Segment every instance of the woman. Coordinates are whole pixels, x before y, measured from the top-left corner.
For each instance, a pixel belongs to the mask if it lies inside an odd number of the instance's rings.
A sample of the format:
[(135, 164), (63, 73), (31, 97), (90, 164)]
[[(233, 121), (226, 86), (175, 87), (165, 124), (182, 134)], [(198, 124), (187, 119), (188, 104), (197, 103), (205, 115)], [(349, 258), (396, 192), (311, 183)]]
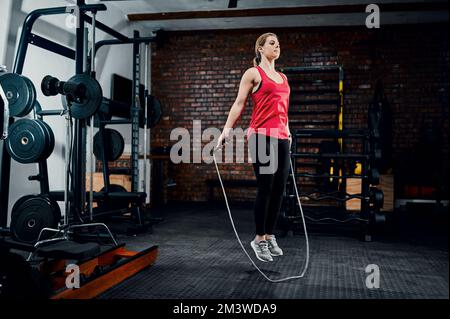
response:
[[(254, 171), (256, 176), (258, 188), (254, 208), (254, 215), (256, 227), (256, 234), (254, 240), (250, 244), (258, 259), (264, 262), (273, 261), (273, 256), (280, 256), (284, 254), (277, 243), (273, 231), (281, 207), (284, 190), (290, 168), (289, 152), (291, 141), (291, 136), (288, 124), (288, 111), (290, 88), (285, 75), (275, 71), (275, 61), (280, 57), (280, 47), (277, 36), (272, 33), (265, 33), (258, 38), (255, 45), (255, 52), (256, 56), (253, 61), (254, 67), (248, 69), (243, 75), (241, 80), (237, 98), (232, 106), (222, 133), (219, 138), (217, 147), (221, 147), (223, 142), (227, 143), (232, 129), (242, 112), (249, 94), (251, 94), (254, 107), (250, 124), (247, 134), (247, 138)], [(275, 162), (275, 169), (269, 168)], [(266, 153), (269, 159), (267, 166)]]

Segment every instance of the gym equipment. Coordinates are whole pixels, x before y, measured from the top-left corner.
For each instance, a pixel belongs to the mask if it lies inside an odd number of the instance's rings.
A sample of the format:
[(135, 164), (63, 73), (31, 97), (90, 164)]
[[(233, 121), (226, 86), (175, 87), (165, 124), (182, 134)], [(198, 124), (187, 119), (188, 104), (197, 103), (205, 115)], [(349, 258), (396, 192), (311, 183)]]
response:
[(147, 126), (151, 128), (155, 127), (160, 121), (162, 116), (162, 107), (161, 103), (158, 98), (152, 95), (148, 95), (147, 98), (147, 106), (145, 109), (150, 113), (144, 117), (147, 118)]
[[(139, 112), (139, 127), (143, 129), (145, 125), (150, 128), (154, 127), (160, 122), (162, 115), (162, 106), (160, 100), (156, 97), (152, 95), (148, 95), (146, 99), (145, 99), (147, 106), (140, 109)], [(125, 103), (105, 98), (103, 98), (101, 107), (100, 111), (104, 113), (105, 117), (106, 123), (110, 122), (114, 123), (112, 119), (113, 116), (126, 119), (130, 119), (130, 106)], [(147, 118), (146, 124), (145, 122), (145, 118)], [(147, 109), (147, 115), (145, 115)]]
[[(339, 132), (343, 132), (344, 92), (344, 71), (342, 65), (334, 65), (307, 66), (295, 67), (288, 67), (280, 69), (289, 77), (291, 89), (291, 93), (289, 113), (291, 128), (296, 128), (320, 130), (335, 130)], [(339, 177), (343, 175), (342, 161), (337, 158), (330, 157), (317, 165), (327, 166), (322, 168), (322, 173), (327, 172)], [(329, 190), (336, 189), (343, 191), (344, 187), (342, 178), (321, 179), (319, 186), (324, 187)], [(309, 149), (316, 148), (320, 148), (325, 146), (318, 141), (308, 141), (303, 143), (304, 147)], [(334, 142), (337, 146), (337, 153), (341, 154), (344, 153), (344, 146), (342, 137), (338, 137)], [(331, 141), (324, 143), (330, 143), (326, 146), (331, 146), (331, 142)], [(314, 115), (313, 117), (307, 115)]]
[(369, 170), (368, 180), (369, 184), (374, 185), (378, 185), (380, 182), (380, 174), (378, 169), (377, 168), (373, 168)]
[[(140, 100), (138, 95), (140, 84), (142, 60), (141, 49), (140, 47), (142, 43), (149, 43), (150, 41), (139, 38), (139, 33), (134, 31), (133, 50), (133, 80), (131, 81), (131, 102), (127, 104), (103, 98), (103, 103), (96, 117), (99, 128), (99, 132), (97, 138), (103, 142), (103, 145), (108, 145), (105, 125), (122, 124), (131, 124), (131, 169), (129, 170), (131, 177), (131, 192), (112, 192), (110, 182), (110, 172), (108, 160), (108, 156), (102, 152), (105, 148), (97, 152), (102, 163), (102, 169), (104, 186), (104, 190), (97, 195), (98, 201), (115, 199), (132, 204), (129, 210), (132, 212), (131, 216), (137, 223), (139, 229), (146, 230), (151, 224), (147, 221), (143, 220), (142, 212), (143, 204), (147, 196), (145, 188), (141, 188), (139, 182), (139, 160), (140, 138), (140, 128), (142, 123), (144, 127), (150, 122), (144, 120), (145, 116), (146, 107), (140, 105)], [(124, 42), (106, 41), (101, 41), (96, 47), (97, 52), (101, 45), (106, 44), (121, 44)], [(103, 216), (108, 213), (96, 208), (96, 215)], [(112, 116), (123, 116), (126, 120), (111, 120)], [(123, 213), (121, 209), (115, 209), (110, 211), (111, 214)], [(147, 131), (144, 129), (144, 144), (146, 141)], [(155, 102), (154, 105), (160, 106), (160, 104)], [(147, 114), (151, 111), (148, 108)], [(154, 114), (161, 114), (158, 111)], [(148, 95), (146, 91), (144, 96)]]
[(34, 244), (37, 240), (40, 233), (44, 228), (56, 228), (61, 218), (61, 213), (58, 205), (54, 200), (47, 196), (39, 195), (27, 195), (20, 198), (13, 207), (11, 214), (11, 224), (10, 226), (12, 237), (21, 242)]
[(36, 92), (35, 88), (33, 84), (27, 77), (14, 73), (5, 73), (0, 75), (0, 86), (2, 86), (5, 95), (8, 100), (9, 104), (9, 110), (10, 116), (19, 117), (25, 116), (31, 112), (33, 108), (36, 98)]
[(215, 155), (217, 151), (221, 149), (225, 144), (225, 143), (220, 147), (214, 149), (213, 153), (213, 157), (217, 174), (221, 185), (224, 197), (228, 212), (228, 215), (236, 237), (242, 249), (256, 270), (267, 280), (274, 283), (287, 281), (289, 280), (303, 278), (308, 268), (309, 262), (309, 240), (308, 236), (302, 207), (296, 184), (294, 171), (292, 163), (292, 160), (290, 160), (290, 164), (291, 174), (296, 193), (296, 196), (298, 203), (302, 219), (304, 232), (305, 236), (306, 246), (306, 258), (304, 267), (300, 275), (295, 276), (291, 276), (279, 279), (274, 279), (270, 278), (257, 266), (244, 247), (235, 227), (233, 219), (226, 194), (218, 167), (217, 162)]
[[(374, 221), (370, 217), (371, 210), (379, 211), (379, 207), (370, 207), (370, 186), (379, 184), (380, 174), (378, 169), (373, 167), (373, 155), (370, 150), (374, 150), (369, 130), (357, 129), (333, 130), (299, 129), (291, 130), (293, 139), (291, 156), (294, 160), (294, 171), (297, 166), (304, 170), (294, 175), (305, 178), (302, 182), (303, 191), (300, 195), (316, 202), (320, 200), (329, 200), (325, 205), (328, 214), (338, 215), (343, 214), (353, 215), (351, 217), (339, 218), (326, 217), (317, 219), (306, 216), (309, 221), (317, 223), (332, 221), (340, 224), (349, 222), (358, 221), (364, 234), (364, 240), (370, 241), (369, 231), (373, 228), (368, 226)], [(362, 152), (358, 153), (338, 153), (336, 145), (326, 152), (298, 152), (299, 146), (303, 147), (311, 141), (323, 138), (336, 140), (340, 139), (353, 140), (352, 145), (361, 144)], [(338, 188), (330, 189), (317, 187), (317, 183), (314, 183), (314, 179), (324, 179), (342, 179), (344, 186), (347, 178), (356, 178), (361, 179), (361, 193), (351, 195)], [(286, 206), (283, 226), (296, 230), (299, 224), (300, 216), (296, 214), (295, 191), (292, 184), (288, 182), (285, 199)], [(361, 199), (361, 214), (353, 214), (345, 209), (345, 202), (355, 198)], [(333, 175), (329, 171), (329, 159), (337, 160), (347, 173), (342, 175), (333, 168)], [(318, 206), (312, 202), (307, 207), (312, 211)], [(355, 165), (356, 161), (360, 167), (359, 172), (355, 173)], [(320, 163), (325, 163), (325, 169), (319, 172)], [(306, 171), (311, 168), (319, 170), (315, 173)], [(326, 145), (332, 142), (322, 141), (322, 144)], [(305, 143), (297, 141), (304, 138)], [(312, 163), (311, 160), (318, 160)], [(323, 216), (326, 211), (322, 211)]]
[(375, 208), (378, 210), (382, 208), (383, 208), (384, 200), (384, 194), (382, 190), (375, 187), (370, 187), (370, 204), (372, 204), (374, 208)]
[(381, 152), (380, 156), (376, 158), (377, 168), (379, 168), (382, 173), (392, 167), (392, 113), (390, 104), (388, 101), (384, 92), (382, 80), (378, 79), (376, 83), (373, 97), (369, 105), (368, 112), (368, 126), (372, 136), (373, 142)]
[(0, 246), (0, 299), (19, 300), (41, 299), (48, 298), (51, 294), (51, 282), (49, 277), (45, 276), (32, 266), (20, 255), (9, 251)]
[(102, 90), (100, 84), (95, 79), (88, 75), (84, 74), (77, 74), (70, 78), (67, 82), (59, 81), (58, 79), (48, 75), (44, 77), (41, 83), (41, 89), (44, 95), (49, 96), (54, 96), (58, 94), (65, 96), (68, 110), (69, 109), (72, 116), (77, 119), (84, 119), (88, 118), (97, 112), (102, 102), (103, 96)]
[[(322, 158), (318, 160), (320, 165), (317, 173), (331, 176), (336, 175), (339, 171), (339, 166), (337, 160), (333, 158)], [(339, 144), (335, 141), (320, 141), (319, 154), (339, 154)], [(339, 179), (331, 177), (322, 179), (323, 185), (324, 190), (329, 191), (338, 190), (339, 183)]]
[[(126, 209), (130, 206), (128, 201), (124, 201), (119, 198), (109, 198), (108, 194), (105, 189), (104, 187), (99, 191), (105, 193), (104, 199), (98, 201), (98, 206), (97, 210), (100, 212), (111, 211), (121, 209)], [(127, 191), (123, 186), (115, 184), (111, 184), (109, 189), (109, 193), (118, 192), (127, 193)]]
[[(85, 201), (83, 180), (85, 176), (84, 167), (84, 150), (87, 119), (101, 102), (101, 89), (83, 75), (79, 75), (86, 69), (92, 70), (84, 64), (87, 59), (85, 24), (92, 23), (93, 27), (101, 30), (115, 37), (118, 43), (126, 43), (151, 42), (151, 38), (128, 37), (99, 22), (95, 22), (95, 12), (107, 10), (104, 4), (86, 5), (83, 0), (77, 0), (77, 12), (70, 6), (35, 10), (28, 15), (24, 22), (14, 66), (14, 73), (22, 73), (28, 45), (33, 44), (75, 61), (75, 76), (67, 81), (71, 85), (67, 86), (49, 83), (44, 83), (44, 90), (52, 94), (59, 90), (69, 94), (64, 96), (67, 103), (67, 112), (43, 111), (37, 115), (65, 115), (67, 131), (66, 138), (66, 166), (64, 198), (66, 208), (64, 221), (58, 229), (44, 228), (40, 231), (37, 241), (34, 245), (0, 237), (0, 251), (13, 248), (30, 252), (28, 261), (36, 263), (41, 273), (51, 277), (52, 289), (51, 298), (92, 298), (152, 264), (156, 259), (158, 246), (153, 246), (139, 252), (130, 251), (118, 244), (106, 225), (98, 223), (84, 224), (69, 224), (69, 221), (83, 222)], [(34, 23), (40, 16), (69, 14), (71, 8), (83, 25), (76, 29), (76, 46), (75, 50), (66, 47), (32, 33)], [(5, 147), (2, 154), (1, 169), (2, 175), (0, 187), (0, 214), (7, 210), (10, 173), (10, 156)], [(82, 280), (80, 289), (66, 289), (65, 283), (66, 275), (65, 266), (70, 263), (79, 265)], [(100, 248), (99, 244), (90, 242), (83, 243), (73, 240), (87, 237), (81, 230), (87, 230), (87, 235), (98, 235), (93, 231), (99, 227), (107, 232), (107, 237), (114, 246)], [(134, 202), (142, 202), (142, 193), (125, 193)], [(45, 176), (46, 160), (39, 162), (39, 175)], [(48, 207), (47, 203), (40, 199), (33, 199), (38, 207)], [(45, 178), (40, 178), (41, 190), (45, 188)], [(45, 192), (59, 201), (48, 189), (48, 184)], [(46, 128), (38, 123), (45, 135)], [(5, 228), (3, 215), (0, 226)], [(139, 145), (139, 138), (133, 142)], [(71, 117), (75, 118), (73, 126)], [(41, 259), (34, 260), (35, 255)], [(92, 17), (86, 13), (92, 13)], [(98, 43), (92, 43), (97, 47)], [(26, 200), (22, 205), (26, 205)]]
[[(99, 159), (103, 158), (102, 157), (102, 152), (104, 152), (107, 161), (114, 161), (118, 159), (122, 154), (124, 150), (125, 143), (123, 138), (121, 134), (116, 130), (107, 128), (108, 129), (104, 129), (103, 133), (98, 132), (94, 135), (93, 146), (94, 146), (93, 151), (94, 155)], [(101, 134), (104, 134), (103, 141), (102, 140)]]
[(2, 140), (6, 139), (8, 135), (9, 117), (9, 103), (7, 98), (0, 83), (0, 140)]
[(46, 151), (43, 155), (43, 159), (47, 159), (50, 156), (54, 149), (55, 143), (55, 138), (52, 130), (48, 123), (42, 120), (37, 120), (40, 125), (43, 126), (46, 131), (46, 142), (47, 144)]
[(40, 120), (28, 119), (21, 119), (13, 123), (9, 128), (9, 137), (7, 141), (7, 150), (11, 157), (21, 163), (29, 163), (38, 162), (49, 157), (53, 150), (55, 141), (53, 133), (51, 129), (47, 124)]

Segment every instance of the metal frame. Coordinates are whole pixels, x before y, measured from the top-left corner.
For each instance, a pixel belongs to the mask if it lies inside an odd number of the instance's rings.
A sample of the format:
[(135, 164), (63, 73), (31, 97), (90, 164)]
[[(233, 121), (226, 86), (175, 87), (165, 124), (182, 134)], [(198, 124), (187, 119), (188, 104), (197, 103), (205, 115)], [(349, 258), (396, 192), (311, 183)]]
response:
[[(70, 14), (74, 6), (47, 8), (35, 10), (28, 14), (24, 21), (13, 69), (14, 73), (22, 74), (29, 43), (51, 52), (75, 60), (75, 73), (80, 74), (84, 72), (84, 67), (90, 63), (84, 60), (86, 36), (84, 31), (85, 23), (94, 24), (94, 27), (114, 37), (114, 39), (100, 41), (95, 43), (95, 52), (104, 45), (127, 44), (147, 43), (155, 40), (156, 37), (140, 38), (136, 31), (132, 39), (102, 23), (88, 16), (87, 12), (94, 14), (98, 11), (104, 11), (108, 8), (103, 4), (86, 5), (84, 0), (77, 0), (77, 5), (80, 11), (79, 26), (76, 30), (76, 42), (74, 50), (32, 33), (33, 26), (37, 19), (42, 16)], [(82, 179), (85, 171), (82, 160), (85, 156), (82, 151), (84, 146), (87, 127), (87, 120), (81, 120), (75, 119), (74, 148), (72, 164), (73, 179), (71, 185), (72, 192), (68, 198), (71, 202), (70, 209), (74, 217), (80, 218), (84, 209), (85, 183)], [(4, 143), (1, 161), (0, 202), (0, 227), (7, 227), (7, 220), (9, 196), (9, 188), (11, 164), (11, 160)], [(39, 165), (39, 180), (42, 193), (49, 193), (47, 168), (46, 163), (42, 162)], [(39, 116), (50, 115), (61, 115), (61, 110), (46, 111), (36, 110)], [(14, 119), (10, 117), (9, 124), (13, 123)], [(134, 99), (132, 109), (136, 108)]]
[[(100, 48), (106, 45), (132, 44), (133, 48), (133, 67), (132, 90), (132, 101), (130, 109), (130, 120), (109, 120), (105, 121), (100, 119), (99, 133), (104, 144), (106, 143), (105, 136), (103, 133), (104, 129), (107, 124), (131, 124), (131, 135), (132, 139), (131, 154), (131, 162), (132, 192), (138, 192), (139, 188), (139, 146), (140, 142), (139, 133), (139, 110), (141, 106), (139, 104), (139, 90), (141, 74), (141, 44), (148, 46), (149, 43), (156, 40), (156, 36), (150, 37), (140, 37), (138, 30), (133, 32), (133, 38), (130, 38), (125, 41), (119, 40), (103, 40), (96, 43), (95, 47), (94, 56)], [(104, 152), (101, 159), (102, 163), (102, 170), (105, 188), (106, 193), (110, 187), (110, 179), (109, 181), (110, 171)], [(132, 207), (133, 212), (139, 224), (142, 224), (142, 217), (138, 207)], [(145, 104), (146, 102), (148, 91), (148, 86), (145, 84), (144, 101)], [(146, 140), (146, 132), (144, 132), (144, 140)]]
[[(322, 199), (333, 198), (342, 203), (353, 198), (357, 198), (361, 200), (361, 212), (357, 218), (349, 218), (348, 221), (354, 220), (358, 220), (366, 239), (370, 239), (370, 232), (369, 228), (370, 218), (370, 205), (369, 200), (370, 186), (369, 182), (370, 144), (370, 132), (367, 130), (344, 130), (343, 123), (344, 99), (344, 73), (342, 65), (326, 65), (324, 66), (313, 66), (291, 67), (282, 69), (283, 72), (295, 74), (326, 73), (331, 73), (338, 72), (338, 86), (337, 93), (339, 97), (337, 108), (337, 118), (336, 129), (331, 129), (327, 130), (321, 129), (298, 129), (294, 130), (293, 139), (293, 152), (290, 153), (293, 160), (293, 166), (295, 177), (324, 178), (337, 178), (339, 181), (339, 186), (344, 186), (346, 178), (361, 178), (362, 182), (360, 194), (349, 195), (339, 187), (337, 193), (345, 193), (343, 198), (338, 197), (333, 194), (328, 194), (320, 193)], [(361, 175), (352, 174), (344, 175), (341, 168), (332, 175), (322, 174), (297, 173), (297, 163), (296, 159), (303, 158), (320, 158), (324, 157), (346, 159), (357, 159), (361, 161), (362, 167)], [(339, 146), (339, 154), (326, 154), (304, 153), (297, 152), (298, 139), (303, 138), (323, 138), (326, 137), (337, 139)], [(363, 144), (363, 154), (346, 154), (344, 151), (344, 138), (361, 139)], [(292, 212), (296, 211), (293, 195), (293, 188), (288, 185), (286, 195), (288, 201), (286, 217), (288, 221), (294, 221), (298, 217)], [(310, 197), (311, 194), (304, 193), (302, 196)]]

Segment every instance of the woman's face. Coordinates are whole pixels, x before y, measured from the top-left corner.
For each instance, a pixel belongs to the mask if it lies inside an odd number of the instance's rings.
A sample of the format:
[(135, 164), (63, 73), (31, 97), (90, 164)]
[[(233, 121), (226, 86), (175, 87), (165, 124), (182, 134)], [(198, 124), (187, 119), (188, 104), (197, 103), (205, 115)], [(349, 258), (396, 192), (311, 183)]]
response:
[(273, 36), (268, 36), (270, 37), (267, 37), (264, 45), (262, 48), (261, 54), (263, 54), (269, 59), (278, 59), (280, 55), (280, 45), (277, 38)]

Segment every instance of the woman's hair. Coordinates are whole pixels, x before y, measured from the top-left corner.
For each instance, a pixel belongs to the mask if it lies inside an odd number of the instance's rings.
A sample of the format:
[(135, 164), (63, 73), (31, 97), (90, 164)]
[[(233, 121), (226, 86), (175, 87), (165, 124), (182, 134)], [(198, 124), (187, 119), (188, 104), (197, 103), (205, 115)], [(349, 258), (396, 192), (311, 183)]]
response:
[(255, 67), (259, 65), (261, 62), (261, 55), (259, 51), (258, 52), (258, 48), (264, 46), (265, 43), (267, 38), (270, 36), (274, 36), (274, 37), (278, 38), (276, 34), (272, 33), (265, 33), (261, 35), (260, 35), (256, 41), (255, 46), (255, 57), (253, 60), (253, 64)]

